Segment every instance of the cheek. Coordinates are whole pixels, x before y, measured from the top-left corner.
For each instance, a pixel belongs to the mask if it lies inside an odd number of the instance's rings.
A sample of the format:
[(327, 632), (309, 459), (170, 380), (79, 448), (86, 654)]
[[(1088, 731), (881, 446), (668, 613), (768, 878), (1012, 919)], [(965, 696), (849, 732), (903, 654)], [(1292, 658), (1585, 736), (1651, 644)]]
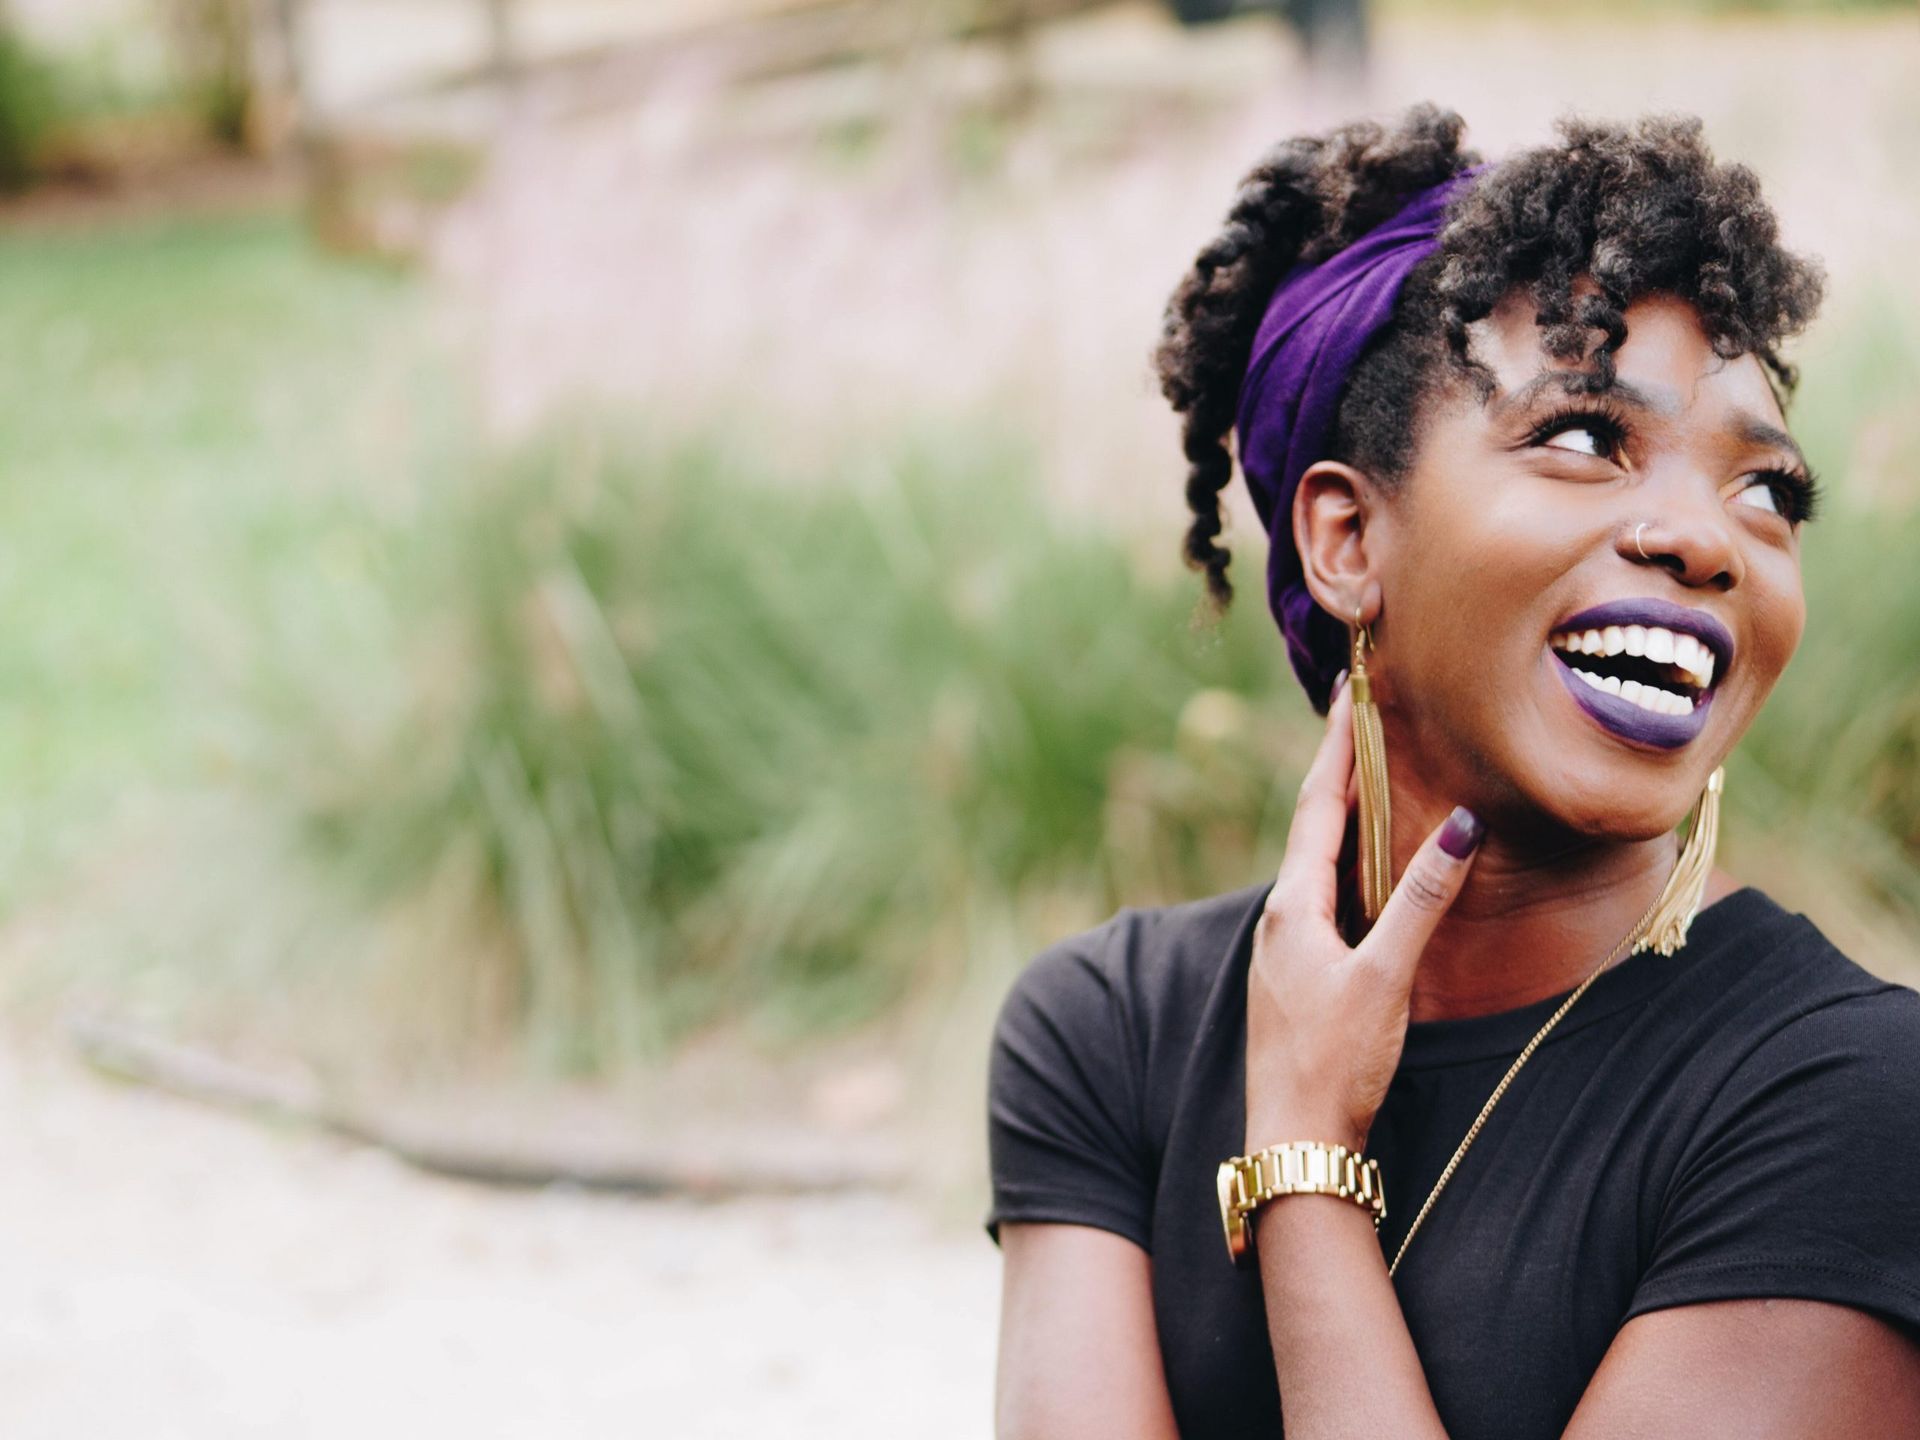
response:
[(1515, 696), (1528, 693), (1545, 640), (1545, 599), (1579, 556), (1578, 545), (1564, 545), (1511, 502), (1501, 503), (1484, 484), (1472, 502), (1411, 508), (1396, 529), (1382, 568), (1383, 616), (1382, 697), (1400, 710), (1400, 722), (1451, 750), (1470, 738), (1476, 746), (1509, 730), (1507, 714)]
[(1544, 641), (1544, 620), (1537, 612), (1591, 548), (1594, 538), (1567, 497), (1500, 475), (1496, 460), (1468, 473), (1424, 475), (1425, 488), (1396, 514), (1383, 575), (1383, 597), (1410, 630), (1452, 639), (1444, 654), (1423, 656), (1423, 664), (1485, 672), (1489, 660), (1531, 653)]
[(1805, 628), (1806, 607), (1797, 557), (1782, 554), (1764, 565), (1756, 565), (1749, 574), (1756, 679), (1769, 691), (1794, 654)]

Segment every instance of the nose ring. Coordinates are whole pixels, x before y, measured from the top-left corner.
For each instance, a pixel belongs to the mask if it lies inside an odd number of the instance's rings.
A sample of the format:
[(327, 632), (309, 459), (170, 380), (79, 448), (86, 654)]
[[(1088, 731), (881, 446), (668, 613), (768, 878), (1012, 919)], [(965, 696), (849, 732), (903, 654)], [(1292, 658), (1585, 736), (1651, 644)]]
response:
[(1650, 561), (1652, 557), (1648, 555), (1641, 542), (1641, 534), (1650, 522), (1641, 521), (1636, 527), (1634, 534), (1634, 541), (1637, 549), (1643, 559)]

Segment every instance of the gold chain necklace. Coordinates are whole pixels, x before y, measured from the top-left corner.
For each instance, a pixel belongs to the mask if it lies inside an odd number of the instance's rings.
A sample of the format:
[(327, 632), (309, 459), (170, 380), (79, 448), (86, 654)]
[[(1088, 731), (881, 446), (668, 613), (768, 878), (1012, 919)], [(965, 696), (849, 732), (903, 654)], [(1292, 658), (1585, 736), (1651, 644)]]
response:
[(1394, 1275), (1414, 1237), (1498, 1102), (1534, 1051), (1600, 975), (1625, 951), (1641, 937), (1666, 898), (1663, 893), (1605, 959), (1572, 991), (1523, 1048), (1494, 1089), (1451, 1157), (1420, 1208), (1389, 1267), (1390, 1278)]

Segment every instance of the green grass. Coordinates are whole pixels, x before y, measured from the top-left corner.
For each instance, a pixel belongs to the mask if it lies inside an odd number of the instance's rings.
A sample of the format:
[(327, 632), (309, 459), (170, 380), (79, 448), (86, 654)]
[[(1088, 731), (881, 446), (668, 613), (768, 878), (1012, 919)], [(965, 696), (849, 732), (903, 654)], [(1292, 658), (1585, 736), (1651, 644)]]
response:
[(403, 360), (385, 354), (412, 298), (391, 279), (313, 257), (287, 219), (173, 222), (131, 232), (0, 235), (0, 432), (8, 437), (0, 483), (0, 602), (13, 620), (0, 635), (0, 664), (12, 702), (0, 714), (0, 787), (9, 797), (0, 834), (0, 904), (9, 908), (133, 789), (188, 782), (214, 766), (255, 636), (289, 624), (324, 625), (349, 526), (358, 527), (365, 484), (406, 468), (409, 438), (380, 430), (369, 377), (391, 363), (399, 389), (413, 384)]
[(1253, 724), (1250, 705), (1281, 704), (1264, 624), (1249, 614), (1214, 635), (1192, 632), (1185, 588), (1144, 584), (1115, 540), (1049, 516), (1022, 456), (971, 436), (926, 435), (870, 458), (870, 474), (852, 484), (768, 477), (713, 443), (602, 442), (587, 428), (456, 497), (392, 563), (404, 642), (392, 660), (413, 691), (371, 746), (336, 742), (354, 730), (306, 698), (290, 705), (308, 745), (277, 768), (313, 781), (308, 812), (319, 852), (345, 864), (371, 900), (474, 890), (435, 877), (474, 864), (521, 961), (515, 987), (526, 1035), (544, 1064), (596, 1070), (656, 1052), (702, 1023), (743, 1016), (775, 1040), (871, 1018), (926, 979), (929, 939), (962, 924), (968, 908), (1064, 887), (1140, 902), (1204, 892), (1273, 837), (1291, 790), (1294, 726)]
[(57, 74), (17, 37), (0, 17), (0, 191), (17, 190), (29, 184), (37, 173), (43, 148), (60, 117), (61, 107)]
[[(1050, 515), (1031, 464), (1017, 448), (931, 431), (876, 454), (862, 477), (778, 476), (713, 442), (674, 445), (582, 427), (435, 509), (431, 530), (394, 550), (395, 674), (413, 677), (382, 735), (304, 700), (288, 707), (320, 747), (275, 768), (318, 781), (305, 806), (321, 856), (377, 903), (484, 894), (515, 958), (516, 1025), (543, 1065), (594, 1071), (654, 1053), (706, 1022), (746, 1017), (772, 1038), (805, 1036), (866, 1019), (955, 977), (969, 957), (931, 962), (941, 939), (1050, 895), (1078, 894), (1092, 913), (1236, 888), (1279, 851), (1293, 788), (1319, 729), (1292, 688), (1256, 596), (1215, 633), (1189, 628), (1190, 584), (1143, 581), (1114, 536)], [(1862, 665), (1861, 654), (1913, 655), (1920, 640), (1920, 582), (1901, 560), (1920, 540), (1920, 519), (1843, 512), (1806, 538), (1811, 624), (1805, 652), (1735, 759), (1729, 802), (1729, 858), (1790, 904), (1813, 912), (1854, 949), (1920, 916), (1920, 703), (1905, 667)], [(1907, 965), (1905, 952), (1862, 955), (1886, 969)]]

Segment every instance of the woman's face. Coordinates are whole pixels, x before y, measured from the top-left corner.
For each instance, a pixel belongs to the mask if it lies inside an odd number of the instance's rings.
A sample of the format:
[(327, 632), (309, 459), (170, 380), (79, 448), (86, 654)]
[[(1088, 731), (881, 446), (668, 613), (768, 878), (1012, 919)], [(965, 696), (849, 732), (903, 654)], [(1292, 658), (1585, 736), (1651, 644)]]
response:
[(1376, 692), (1382, 703), (1396, 779), (1472, 805), (1494, 824), (1548, 827), (1620, 839), (1647, 838), (1674, 827), (1750, 723), (1795, 651), (1804, 623), (1797, 517), (1805, 468), (1756, 357), (1716, 357), (1691, 305), (1673, 296), (1646, 297), (1626, 310), (1628, 337), (1616, 355), (1616, 387), (1596, 397), (1571, 394), (1562, 382), (1576, 367), (1545, 354), (1531, 304), (1519, 294), (1473, 328), (1474, 354), (1493, 369), (1500, 388), (1484, 407), (1467, 387), (1435, 406), (1406, 485), (1373, 509), (1366, 528), (1366, 565), (1378, 587)]

